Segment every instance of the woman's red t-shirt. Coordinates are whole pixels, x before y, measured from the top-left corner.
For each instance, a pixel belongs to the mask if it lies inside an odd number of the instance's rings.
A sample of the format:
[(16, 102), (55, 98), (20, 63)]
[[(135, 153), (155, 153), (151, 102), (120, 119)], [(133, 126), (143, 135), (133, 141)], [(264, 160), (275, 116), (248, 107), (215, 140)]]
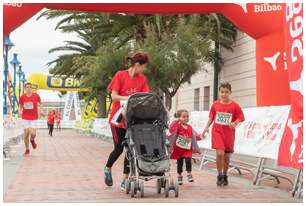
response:
[[(140, 92), (149, 92), (150, 90), (145, 76), (141, 74), (137, 74), (134, 78), (131, 78), (128, 72), (128, 70), (122, 70), (124, 71), (119, 71), (117, 72), (108, 86), (108, 89), (112, 91), (117, 91), (119, 96), (129, 96), (135, 93)], [(120, 101), (114, 101), (112, 105), (112, 109), (110, 114), (109, 121), (112, 126), (111, 120), (116, 112), (119, 110), (120, 106)], [(122, 120), (118, 126), (116, 125), (112, 125), (117, 127), (124, 128), (125, 128), (124, 120)]]

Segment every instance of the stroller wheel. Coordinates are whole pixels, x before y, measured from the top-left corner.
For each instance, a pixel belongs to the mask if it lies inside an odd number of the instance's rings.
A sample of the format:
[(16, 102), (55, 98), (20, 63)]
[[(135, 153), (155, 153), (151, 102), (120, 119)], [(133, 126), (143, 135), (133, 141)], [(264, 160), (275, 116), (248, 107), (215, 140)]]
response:
[(174, 184), (175, 197), (177, 198), (179, 194), (179, 189), (178, 184), (176, 181)]
[(157, 193), (160, 194), (161, 193), (162, 183), (162, 179), (157, 179), (157, 186), (156, 184), (157, 188)]
[(135, 181), (131, 181), (130, 185), (131, 183), (130, 187), (131, 197), (133, 198), (135, 195)]
[(170, 189), (174, 189), (174, 182), (173, 178), (171, 178), (170, 183)]
[(126, 194), (129, 194), (130, 190), (130, 180), (128, 179), (126, 179), (125, 186), (125, 190)]
[(169, 197), (169, 181), (167, 178), (165, 181), (165, 188), (164, 189), (165, 193), (165, 197)]
[(140, 189), (140, 181), (138, 180), (136, 180), (135, 185), (135, 194), (137, 194), (137, 193)]
[(145, 197), (144, 196), (144, 183), (143, 180), (140, 184), (140, 188), (141, 198)]

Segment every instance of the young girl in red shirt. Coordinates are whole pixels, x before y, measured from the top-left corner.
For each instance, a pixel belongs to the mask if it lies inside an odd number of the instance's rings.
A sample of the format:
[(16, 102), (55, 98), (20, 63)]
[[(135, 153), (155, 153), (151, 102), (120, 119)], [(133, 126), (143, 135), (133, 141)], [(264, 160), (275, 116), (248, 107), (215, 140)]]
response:
[(219, 87), (219, 92), (220, 100), (215, 101), (211, 107), (209, 115), (209, 119), (203, 132), (202, 136), (209, 132), (210, 125), (214, 122), (212, 130), (212, 148), (216, 150), (216, 162), (218, 174), (217, 181), (218, 186), (224, 185), (228, 185), (228, 181), (227, 172), (229, 166), (230, 158), (230, 154), (234, 152), (235, 129), (240, 122), (244, 121), (244, 115), (241, 108), (237, 103), (230, 99), (231, 92), (231, 85), (228, 83), (221, 83)]
[(196, 140), (201, 140), (200, 135), (198, 135), (188, 123), (189, 121), (189, 114), (187, 110), (181, 110), (176, 111), (175, 117), (179, 119), (175, 120), (170, 124), (168, 134), (167, 134), (169, 139), (172, 144), (172, 152), (170, 156), (171, 159), (177, 159), (177, 164), (178, 184), (181, 185), (183, 184), (183, 177), (182, 175), (184, 160), (186, 165), (187, 177), (188, 182), (194, 182), (193, 177), (191, 173), (192, 171), (192, 156), (193, 152), (201, 153), (198, 146)]

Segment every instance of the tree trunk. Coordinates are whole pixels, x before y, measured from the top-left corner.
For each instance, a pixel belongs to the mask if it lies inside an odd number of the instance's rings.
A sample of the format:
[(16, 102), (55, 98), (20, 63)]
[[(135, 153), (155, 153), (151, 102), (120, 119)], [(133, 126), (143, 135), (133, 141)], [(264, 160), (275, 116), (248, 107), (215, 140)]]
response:
[(97, 97), (97, 118), (105, 118), (107, 117), (106, 106), (106, 95), (103, 91), (99, 91)]
[(158, 87), (153, 87), (152, 89), (151, 87), (151, 92), (156, 94), (157, 95), (163, 100), (163, 91)]
[(172, 96), (169, 94), (165, 93), (165, 101), (166, 107), (168, 110), (169, 112), (171, 110), (172, 106)]

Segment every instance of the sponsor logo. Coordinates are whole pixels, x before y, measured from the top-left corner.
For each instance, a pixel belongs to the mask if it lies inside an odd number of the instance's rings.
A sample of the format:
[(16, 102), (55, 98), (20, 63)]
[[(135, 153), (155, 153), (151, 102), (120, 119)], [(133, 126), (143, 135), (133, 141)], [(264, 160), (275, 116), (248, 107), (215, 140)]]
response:
[(47, 86), (51, 88), (80, 88), (80, 83), (77, 79), (71, 78), (67, 78), (65, 79), (64, 77), (48, 76), (47, 81)]
[[(277, 63), (278, 57), (279, 57), (281, 53), (278, 50), (273, 56), (269, 57), (264, 57), (263, 59), (270, 64), (271, 64), (272, 69), (274, 70), (272, 71), (277, 71)], [(287, 53), (283, 52), (283, 57), (284, 69), (287, 70), (286, 54)]]
[(274, 55), (270, 57), (264, 57), (264, 60), (271, 64), (273, 71), (276, 71), (277, 70), (277, 66), (276, 63), (278, 56), (279, 58), (280, 52), (276, 52), (275, 55)]
[(237, 3), (237, 5), (238, 5), (243, 9), (244, 13), (247, 13), (248, 12), (247, 7), (248, 6), (244, 3)]
[(280, 4), (276, 5), (271, 5), (267, 3), (263, 4), (258, 4), (254, 5), (254, 11), (255, 13), (264, 12), (276, 11), (280, 11), (282, 10), (282, 6)]
[[(275, 5), (271, 5), (267, 3), (263, 3), (265, 4), (255, 4), (254, 7), (254, 13), (265, 12), (277, 11), (281, 11), (282, 9), (282, 8), (281, 4)], [(245, 3), (237, 3), (237, 5), (238, 5), (243, 9), (244, 13), (248, 13), (247, 4)]]

